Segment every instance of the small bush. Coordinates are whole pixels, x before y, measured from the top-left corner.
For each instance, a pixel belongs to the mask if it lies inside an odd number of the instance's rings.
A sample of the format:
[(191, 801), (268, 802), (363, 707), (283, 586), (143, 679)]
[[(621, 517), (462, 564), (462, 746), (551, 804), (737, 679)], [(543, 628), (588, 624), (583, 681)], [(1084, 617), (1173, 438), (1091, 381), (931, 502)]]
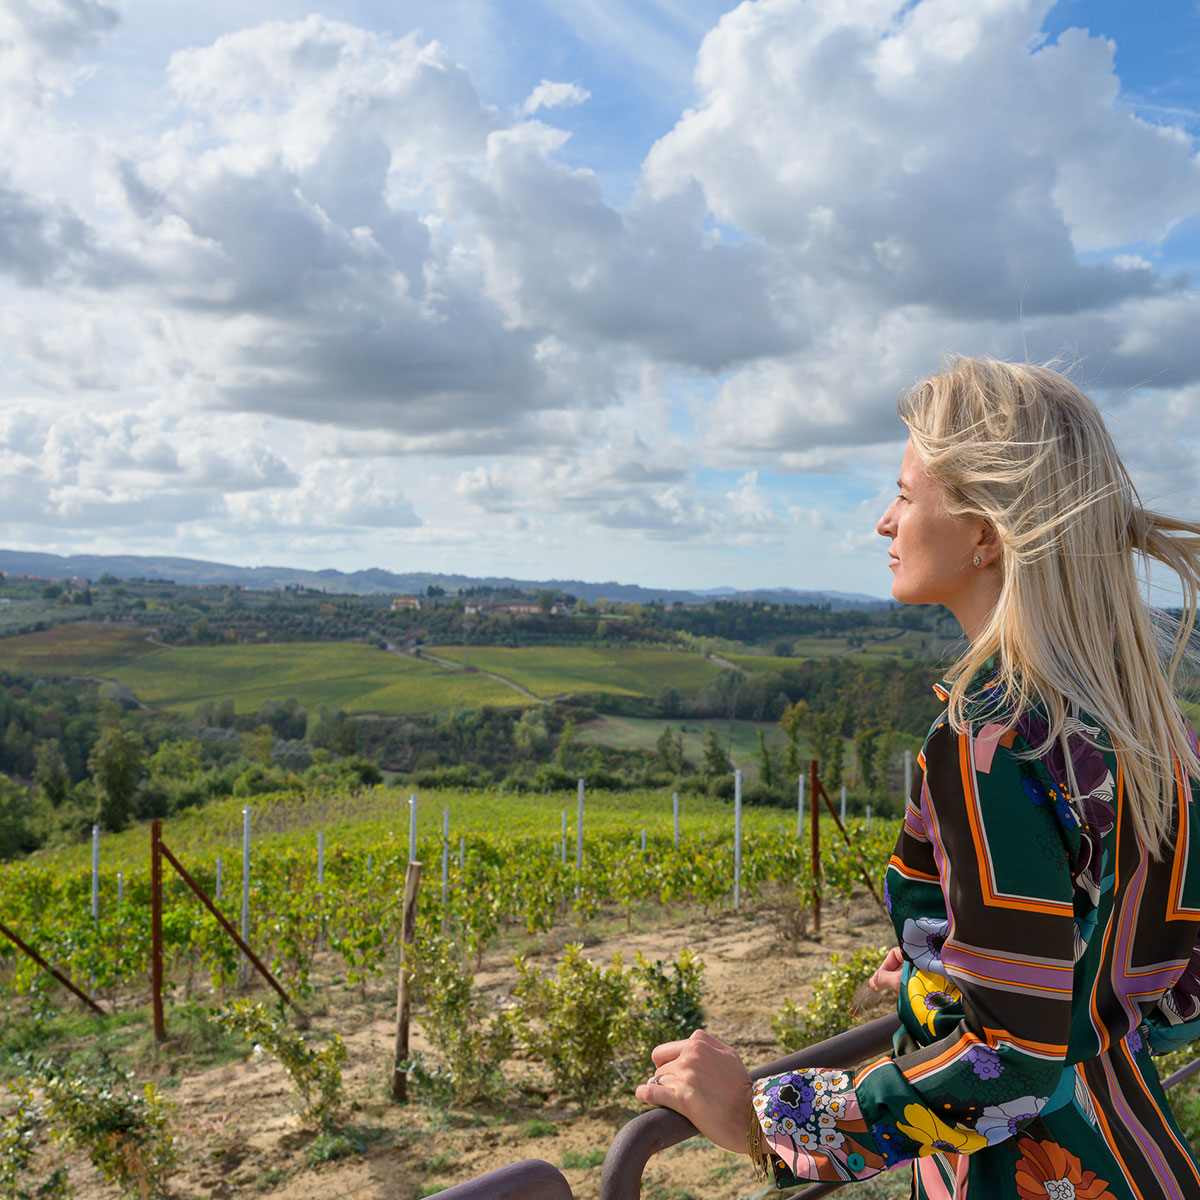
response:
[(785, 1051), (790, 1053), (826, 1039), (851, 1027), (854, 1020), (850, 1012), (851, 1002), (857, 989), (874, 971), (887, 953), (888, 947), (867, 947), (852, 954), (844, 962), (836, 952), (831, 958), (830, 969), (820, 976), (814, 984), (812, 997), (803, 1012), (792, 1001), (785, 1001), (782, 1010), (771, 1019), (772, 1030)]
[(38, 1137), (43, 1121), (43, 1115), (33, 1096), (27, 1080), (9, 1082), (8, 1089), (16, 1095), (16, 1106), (0, 1123), (0, 1194), (10, 1200), (64, 1200), (72, 1194), (66, 1166), (57, 1167), (50, 1176), (33, 1187), (26, 1186), (25, 1173), (37, 1147)]
[(284, 1067), (300, 1099), (302, 1119), (327, 1130), (336, 1124), (343, 1100), (342, 1067), (346, 1059), (346, 1050), (340, 1035), (336, 1033), (321, 1047), (314, 1046), (288, 1027), (282, 1016), (267, 1009), (264, 1004), (235, 1000), (214, 1018), (222, 1028), (239, 1032), (251, 1043), (276, 1057)]
[(669, 975), (661, 962), (651, 963), (639, 955), (636, 966), (626, 971), (618, 955), (606, 969), (585, 960), (580, 944), (568, 945), (555, 975), (549, 975), (516, 961), (520, 979), (514, 991), (515, 1003), (509, 1018), (525, 1048), (548, 1067), (556, 1087), (583, 1107), (601, 1103), (646, 1073), (654, 1045), (687, 1036), (704, 1021), (699, 995), (703, 964), (685, 950)]
[[(117, 1069), (102, 1051), (76, 1064), (60, 1066), (46, 1059), (34, 1065), (34, 1076), (44, 1091), (44, 1113), (56, 1140), (63, 1141), (85, 1152), (104, 1180), (116, 1184), (126, 1196), (146, 1198), (166, 1196), (166, 1182), (174, 1170), (177, 1159), (175, 1140), (169, 1128), (170, 1104), (161, 1098), (151, 1083), (139, 1092), (131, 1088), (129, 1077)], [(66, 1194), (38, 1190), (34, 1196)]]
[(500, 1015), (489, 1016), (486, 1003), (474, 988), (472, 977), (449, 940), (436, 935), (416, 948), (411, 959), (412, 981), (419, 1002), (427, 1008), (427, 1016), (421, 1024), (444, 1062), (430, 1069), (419, 1055), (406, 1064), (418, 1088), (437, 1102), (459, 1104), (497, 1099), (507, 1087), (499, 1067), (512, 1051), (511, 1027)]
[(523, 1046), (548, 1067), (555, 1085), (583, 1108), (604, 1101), (623, 1083), (622, 1063), (634, 1034), (632, 981), (617, 955), (609, 968), (599, 968), (584, 958), (580, 944), (569, 944), (556, 974), (552, 976), (515, 960), (520, 978), (514, 990), (516, 1004), (510, 1015)]
[(640, 1009), (640, 1062), (649, 1063), (650, 1052), (656, 1045), (687, 1037), (704, 1023), (704, 1014), (700, 999), (704, 965), (691, 951), (684, 949), (677, 963), (672, 965), (673, 975), (669, 976), (661, 960), (651, 963), (639, 953), (633, 975), (645, 994)]

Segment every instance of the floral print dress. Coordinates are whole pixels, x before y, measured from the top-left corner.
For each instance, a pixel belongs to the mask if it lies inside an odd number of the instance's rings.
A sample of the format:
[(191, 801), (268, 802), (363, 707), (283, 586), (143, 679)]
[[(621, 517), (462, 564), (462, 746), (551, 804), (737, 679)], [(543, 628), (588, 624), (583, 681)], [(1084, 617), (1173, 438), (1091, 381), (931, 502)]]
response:
[(984, 689), (964, 730), (955, 732), (944, 713), (926, 739), (902, 831), (885, 876), (885, 899), (905, 958), (898, 1004), (903, 1026), (893, 1055), (850, 1071), (806, 1069), (759, 1081), (753, 1098), (780, 1187), (804, 1180), (856, 1180), (911, 1162), (916, 1196), (934, 1200), (1191, 1200), (1200, 1199), (1200, 1168), (1170, 1112), (1151, 1057), (1200, 1036), (1200, 808), (1181, 776), (1172, 850), (1154, 862), (1138, 840), (1124, 794), (1120, 763), (1103, 730), (1081, 718), (1071, 723), (1067, 745), (1031, 759), (1048, 727), (1036, 710), (1013, 721), (996, 719), (995, 695)]

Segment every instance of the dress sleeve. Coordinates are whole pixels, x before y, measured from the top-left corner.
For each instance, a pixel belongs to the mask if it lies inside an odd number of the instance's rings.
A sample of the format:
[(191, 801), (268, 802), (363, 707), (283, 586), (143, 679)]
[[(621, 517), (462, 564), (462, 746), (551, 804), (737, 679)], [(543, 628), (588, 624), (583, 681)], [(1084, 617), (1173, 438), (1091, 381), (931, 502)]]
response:
[(1147, 1015), (1145, 1023), (1151, 1052), (1157, 1055), (1177, 1050), (1200, 1037), (1200, 942), (1198, 942), (1183, 973), (1173, 987), (1167, 991)]
[(883, 1058), (856, 1071), (806, 1069), (759, 1081), (753, 1098), (781, 1187), (803, 1180), (863, 1179), (913, 1158), (940, 1152), (967, 1154), (1009, 1138), (1044, 1108), (1059, 1082), (1067, 1050), (1074, 964), (1074, 925), (1071, 876), (1052, 790), (1029, 788), (1031, 765), (1013, 753), (1013, 735), (994, 725), (958, 733), (943, 723), (930, 735), (920, 760), (919, 805), (910, 805), (899, 850), (912, 843), (911, 865), (919, 886), (940, 887), (944, 921), (905, 920), (901, 1014), (919, 1049), (894, 1058)]

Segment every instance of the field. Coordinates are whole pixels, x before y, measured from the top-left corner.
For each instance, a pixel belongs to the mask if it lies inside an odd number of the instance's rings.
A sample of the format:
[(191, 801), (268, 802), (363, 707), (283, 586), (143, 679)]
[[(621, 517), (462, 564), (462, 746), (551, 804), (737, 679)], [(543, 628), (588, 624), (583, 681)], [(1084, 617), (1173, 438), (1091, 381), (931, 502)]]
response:
[(721, 719), (709, 721), (690, 719), (675, 720), (623, 717), (606, 715), (597, 718), (580, 729), (578, 739), (582, 744), (597, 743), (621, 748), (653, 751), (663, 728), (667, 727), (682, 735), (685, 757), (696, 763), (700, 763), (705, 729), (710, 726), (716, 731), (721, 745), (727, 750), (735, 766), (756, 768), (758, 752), (758, 732), (762, 729), (769, 747), (783, 747), (788, 739), (776, 724), (767, 725), (743, 720), (728, 721)]
[(174, 711), (189, 711), (202, 701), (233, 698), (237, 712), (256, 711), (264, 701), (293, 698), (311, 710), (323, 705), (353, 713), (410, 714), (526, 702), (516, 691), (480, 674), (465, 674), (358, 643), (307, 642), (189, 647), (162, 646), (148, 641), (145, 631), (91, 624), (77, 624), (0, 640), (0, 667), (43, 674), (103, 676), (127, 687), (144, 703)]
[[(678, 650), (645, 648), (549, 647), (508, 648), (509, 647), (468, 647), (468, 662), (483, 671), (489, 671), (510, 679), (543, 699), (572, 692), (596, 691), (655, 697), (664, 686), (672, 686), (683, 694), (693, 694), (719, 676), (722, 668), (696, 654)], [(445, 646), (431, 650), (439, 656), (461, 663), (463, 654), (462, 646)]]
[(14, 671), (32, 674), (85, 676), (103, 674), (159, 652), (160, 648), (152, 643), (146, 630), (124, 626), (113, 626), (87, 622), (60, 625), (47, 630), (0, 639), (0, 666)]

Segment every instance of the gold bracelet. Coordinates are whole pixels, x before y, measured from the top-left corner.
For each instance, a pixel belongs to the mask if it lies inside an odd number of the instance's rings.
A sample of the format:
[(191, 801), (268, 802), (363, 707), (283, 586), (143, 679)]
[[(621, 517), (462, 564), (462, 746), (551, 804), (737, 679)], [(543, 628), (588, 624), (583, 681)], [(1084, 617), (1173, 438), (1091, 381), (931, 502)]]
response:
[(756, 1113), (752, 1110), (746, 1137), (747, 1152), (755, 1171), (756, 1180), (761, 1183), (767, 1179), (768, 1173), (769, 1156), (762, 1146), (762, 1129)]

